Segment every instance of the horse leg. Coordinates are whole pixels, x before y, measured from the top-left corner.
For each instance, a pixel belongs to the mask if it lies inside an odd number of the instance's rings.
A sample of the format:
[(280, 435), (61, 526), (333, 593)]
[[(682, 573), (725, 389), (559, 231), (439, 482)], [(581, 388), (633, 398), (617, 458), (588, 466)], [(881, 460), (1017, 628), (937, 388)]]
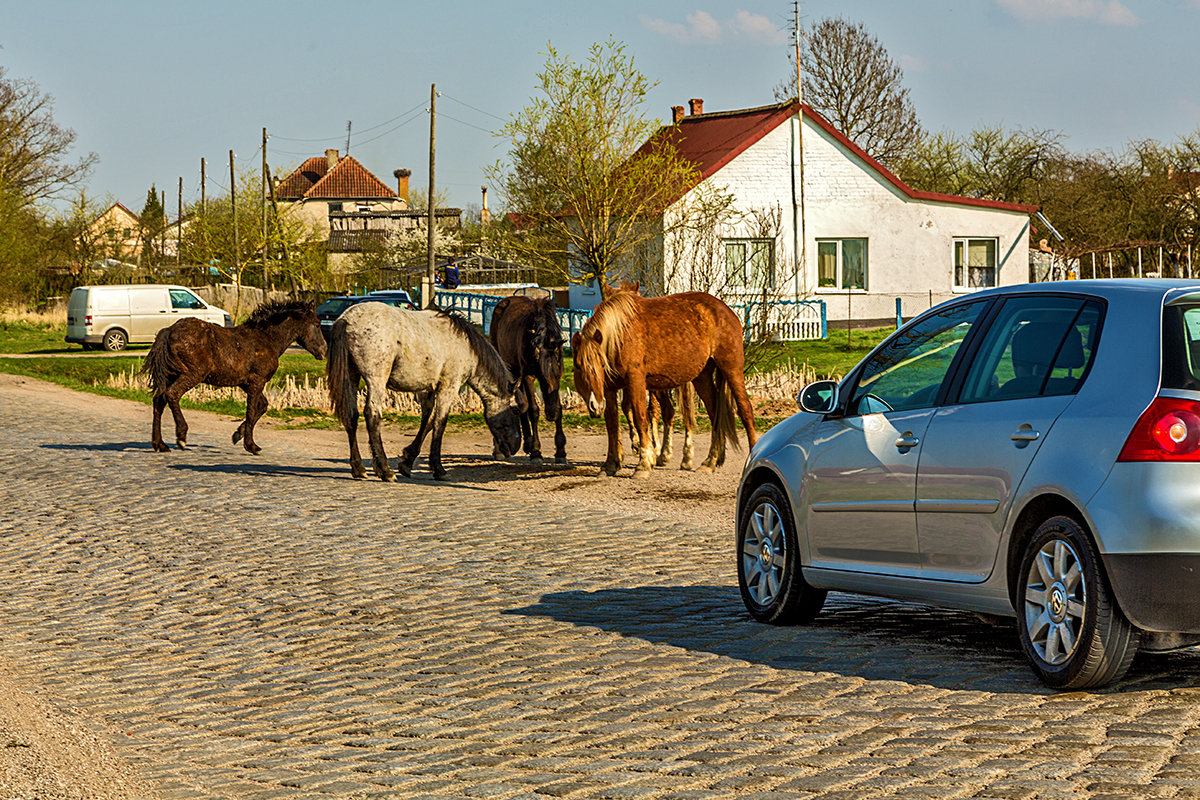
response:
[(659, 400), (658, 404), (662, 414), (662, 433), (659, 452), (656, 461), (656, 466), (663, 467), (669, 464), (673, 449), (673, 428), (675, 413), (675, 408), (671, 398), (670, 390), (658, 393)]
[[(244, 448), (252, 454), (256, 455), (260, 453), (262, 449), (253, 441), (253, 430), (257, 422), (269, 407), (263, 391), (263, 386), (256, 381), (245, 388), (247, 396), (246, 407), (246, 417), (239, 429), (244, 435)], [(233, 438), (234, 443), (238, 442), (239, 432), (235, 431)]]
[[(629, 430), (629, 436), (631, 448), (635, 454), (640, 451), (641, 443), (637, 437), (637, 433), (632, 418), (632, 403), (629, 390), (627, 388), (621, 391), (622, 400), (621, 405), (622, 412)], [(618, 462), (623, 461), (623, 453), (619, 448), (618, 453)]]
[(368, 377), (366, 381), (367, 387), (363, 413), (367, 428), (374, 472), (379, 479), (386, 482), (394, 482), (396, 478), (394, 473), (389, 466), (381, 435), (383, 395), (386, 391), (386, 378), (380, 381), (379, 387)]
[(566, 439), (563, 428), (563, 414), (561, 402), (558, 405), (559, 411), (555, 421), (556, 430), (555, 435), (555, 463), (566, 463), (567, 459), (565, 449)]
[(156, 452), (169, 452), (169, 448), (163, 443), (161, 430), (162, 414), (167, 405), (167, 400), (165, 394), (154, 394), (153, 401), (152, 447)]
[[(359, 414), (357, 406), (357, 397), (350, 401), (348, 409), (348, 418), (345, 422), (344, 427), (348, 436), (350, 464), (353, 478), (357, 480), (366, 480), (367, 472), (363, 464), (357, 437), (357, 431)], [(357, 377), (354, 382), (357, 386)]]
[(182, 450), (186, 449), (186, 441), (188, 430), (188, 426), (179, 403), (183, 395), (198, 384), (200, 380), (187, 380), (181, 377), (175, 380), (168, 388), (165, 394), (165, 399), (172, 412), (175, 430), (177, 447)]
[(529, 437), (526, 441), (526, 450), (529, 454), (531, 463), (541, 463), (543, 458), (540, 446), (540, 438), (538, 428), (540, 414), (536, 390), (537, 386), (535, 376), (527, 375), (524, 379), (525, 390), (529, 400), (527, 413), (522, 417), (528, 424)]
[(639, 438), (643, 445), (639, 455), (639, 460), (634, 472), (634, 478), (648, 478), (654, 466), (654, 458), (653, 449), (648, 428), (648, 403), (649, 399), (644, 376), (636, 373), (629, 376), (627, 391), (631, 399), (633, 420), (638, 432)]
[(428, 392), (417, 395), (423, 412), (417, 433), (414, 439), (402, 452), (402, 458), (398, 466), (401, 473), (406, 477), (411, 477), (412, 469), (426, 435), (429, 431), (430, 422), (434, 406), (434, 396)]
[(717, 433), (716, 426), (717, 402), (721, 401), (716, 396), (715, 387), (713, 381), (713, 366), (711, 362), (692, 383), (705, 408), (710, 421), (712, 432), (709, 453), (696, 471), (712, 473), (724, 459), (724, 440)]
[(433, 476), (436, 480), (446, 480), (447, 472), (442, 463), (441, 456), (441, 449), (443, 437), (452, 403), (453, 394), (449, 392), (442, 392), (437, 397), (434, 404), (430, 450), (430, 465)]
[(694, 388), (690, 382), (683, 384), (680, 388), (680, 405), (684, 422), (684, 436), (683, 451), (680, 470), (693, 470), (695, 422)]
[(619, 469), (622, 461), (620, 419), (620, 407), (617, 400), (616, 390), (605, 389), (605, 419), (608, 444), (606, 459), (601, 469), (601, 473), (612, 477)]

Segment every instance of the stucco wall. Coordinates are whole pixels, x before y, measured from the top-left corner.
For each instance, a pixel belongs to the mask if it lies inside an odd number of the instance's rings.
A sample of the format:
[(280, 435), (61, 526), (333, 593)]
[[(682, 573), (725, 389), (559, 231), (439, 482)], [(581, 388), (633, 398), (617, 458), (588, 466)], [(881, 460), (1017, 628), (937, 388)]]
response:
[[(731, 161), (709, 180), (735, 194), (739, 209), (780, 207), (783, 213), (776, 248), (777, 275), (794, 278), (789, 294), (825, 299), (829, 320), (894, 318), (897, 297), (901, 298), (905, 318), (963, 292), (954, 289), (953, 240), (959, 237), (997, 238), (997, 283), (1004, 286), (1028, 281), (1028, 214), (1021, 212), (911, 199), (816, 124), (804, 121), (804, 222), (806, 265), (802, 270), (792, 270), (796, 224), (792, 177), (797, 127), (795, 118), (776, 128)], [(868, 240), (868, 276), (866, 292), (817, 289), (816, 253), (818, 238), (864, 238)], [(722, 231), (721, 236), (746, 235), (746, 231)]]

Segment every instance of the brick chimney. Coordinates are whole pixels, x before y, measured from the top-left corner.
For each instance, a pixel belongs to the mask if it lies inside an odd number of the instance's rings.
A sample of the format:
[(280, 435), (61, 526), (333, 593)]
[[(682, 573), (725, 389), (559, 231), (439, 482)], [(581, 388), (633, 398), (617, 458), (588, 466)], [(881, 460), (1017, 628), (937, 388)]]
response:
[(331, 170), (336, 166), (339, 161), (339, 153), (337, 149), (326, 149), (325, 153), (327, 164), (327, 171)]
[(690, 112), (691, 115), (696, 115), (703, 114), (703, 98), (694, 98), (689, 100)]
[(411, 170), (407, 169), (397, 169), (392, 172), (397, 181), (397, 195), (407, 206), (410, 200), (409, 193), (409, 179), (411, 175)]
[(487, 186), (481, 186), (482, 197), (481, 220), (481, 225), (488, 225), (490, 221), (490, 211), (488, 205)]
[(683, 106), (679, 105), (671, 106), (672, 118), (672, 124), (678, 124), (683, 119), (685, 110)]

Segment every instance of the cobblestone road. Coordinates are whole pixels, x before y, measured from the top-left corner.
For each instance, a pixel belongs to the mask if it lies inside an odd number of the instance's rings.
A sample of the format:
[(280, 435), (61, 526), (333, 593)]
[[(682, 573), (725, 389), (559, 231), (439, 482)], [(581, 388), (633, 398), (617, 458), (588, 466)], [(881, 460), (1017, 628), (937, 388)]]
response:
[(345, 466), (273, 437), (256, 459), (223, 440), (182, 453), (153, 454), (147, 444), (149, 412), (136, 424), (95, 413), (0, 401), (0, 538), (0, 654), (58, 698), (114, 731), (111, 744), (169, 798), (432, 797), (511, 798), (1074, 797), (1200, 797), (1200, 654), (1140, 657), (1127, 680), (1105, 692), (1054, 694), (1035, 683), (1009, 628), (989, 628), (970, 615), (835, 594), (812, 628), (776, 629), (750, 622), (737, 598), (729, 531), (707, 531), (605, 508), (539, 509), (479, 486), (353, 482)]

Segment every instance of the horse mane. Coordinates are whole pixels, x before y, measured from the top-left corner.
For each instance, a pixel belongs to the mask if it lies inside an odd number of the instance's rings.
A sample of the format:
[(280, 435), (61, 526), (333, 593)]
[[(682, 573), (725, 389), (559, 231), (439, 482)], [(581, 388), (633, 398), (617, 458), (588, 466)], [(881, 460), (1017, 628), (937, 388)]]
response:
[[(616, 377), (615, 361), (632, 320), (638, 313), (636, 295), (627, 291), (617, 291), (597, 307), (583, 329), (583, 350), (588, 351), (594, 350), (604, 374), (610, 377)], [(599, 331), (601, 335), (599, 346), (592, 346), (593, 340), (590, 335), (592, 331)]]
[(497, 386), (504, 387), (511, 384), (514, 379), (496, 350), (478, 329), (464, 318), (449, 310), (437, 309), (437, 317), (447, 319), (453, 328), (466, 338), (472, 352), (489, 377)]
[(553, 351), (556, 347), (560, 347), (563, 339), (561, 326), (558, 319), (552, 299), (548, 298), (541, 298), (534, 301), (535, 306), (533, 318), (536, 331), (542, 347), (545, 351)]
[(288, 319), (296, 318), (312, 311), (313, 307), (312, 303), (302, 300), (290, 299), (292, 300), (267, 300), (257, 306), (246, 321), (242, 323), (243, 327), (256, 328), (264, 328), (278, 324)]

